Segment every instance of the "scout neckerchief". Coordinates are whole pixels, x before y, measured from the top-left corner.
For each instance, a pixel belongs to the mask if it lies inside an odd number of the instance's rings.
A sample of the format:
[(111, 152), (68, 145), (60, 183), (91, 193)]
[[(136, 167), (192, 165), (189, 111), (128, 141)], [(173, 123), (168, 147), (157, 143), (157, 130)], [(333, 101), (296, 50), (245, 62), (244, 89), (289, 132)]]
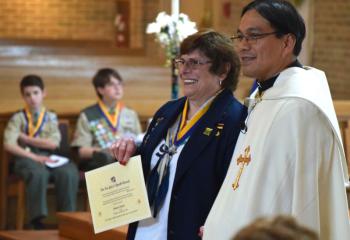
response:
[(165, 144), (162, 145), (159, 150), (160, 152), (156, 153), (156, 156), (159, 157), (157, 163), (150, 173), (147, 183), (147, 187), (150, 206), (153, 207), (153, 216), (155, 219), (165, 199), (168, 189), (169, 185), (170, 167), (170, 162), (177, 149), (180, 145), (185, 144), (198, 124), (201, 118), (208, 110), (213, 100), (217, 96), (215, 95), (205, 102), (191, 119), (186, 123), (186, 121), (188, 114), (188, 100), (186, 100), (182, 113), (175, 123), (172, 127), (168, 129), (167, 134), (165, 141)]
[(32, 114), (28, 106), (26, 106), (24, 110), (23, 110), (26, 121), (26, 123), (25, 130), (29, 137), (34, 137), (38, 136), (45, 122), (46, 117), (46, 110), (43, 106), (41, 109), (38, 117), (36, 123), (35, 122), (34, 116)]
[(110, 113), (108, 107), (100, 100), (98, 100), (98, 105), (103, 117), (105, 117), (104, 118), (113, 132), (115, 132), (117, 131), (120, 119), (120, 113), (123, 107), (123, 104), (119, 102), (116, 105), (114, 111), (114, 113)]

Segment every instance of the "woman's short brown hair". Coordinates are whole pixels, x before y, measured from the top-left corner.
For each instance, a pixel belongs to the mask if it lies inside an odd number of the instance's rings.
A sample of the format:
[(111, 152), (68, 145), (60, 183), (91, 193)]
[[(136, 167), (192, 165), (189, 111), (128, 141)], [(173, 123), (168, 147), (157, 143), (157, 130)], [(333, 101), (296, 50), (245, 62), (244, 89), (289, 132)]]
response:
[(226, 77), (222, 82), (221, 87), (226, 89), (235, 90), (237, 86), (238, 81), (238, 77), (240, 69), (240, 62), (238, 57), (232, 45), (231, 40), (227, 37), (211, 29), (206, 29), (189, 36), (181, 42), (180, 51), (180, 55), (189, 54), (195, 50), (199, 50), (207, 57), (213, 62), (209, 70), (212, 73), (216, 75), (220, 75), (226, 71), (226, 66), (229, 65), (230, 67)]

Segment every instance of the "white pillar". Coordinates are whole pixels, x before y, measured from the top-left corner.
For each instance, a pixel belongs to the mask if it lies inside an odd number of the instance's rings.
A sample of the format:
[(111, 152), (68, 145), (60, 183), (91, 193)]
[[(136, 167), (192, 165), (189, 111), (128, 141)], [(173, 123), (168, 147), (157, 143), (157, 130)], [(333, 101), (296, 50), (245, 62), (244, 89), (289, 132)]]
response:
[(171, 14), (177, 16), (179, 15), (180, 4), (180, 0), (172, 0), (171, 5)]

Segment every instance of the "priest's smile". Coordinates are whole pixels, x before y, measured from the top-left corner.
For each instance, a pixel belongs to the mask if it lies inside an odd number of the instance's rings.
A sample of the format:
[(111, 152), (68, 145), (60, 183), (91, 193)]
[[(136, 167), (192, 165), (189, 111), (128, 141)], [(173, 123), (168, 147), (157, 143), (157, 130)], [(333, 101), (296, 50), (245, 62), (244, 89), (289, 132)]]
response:
[(241, 63), (242, 65), (246, 65), (250, 64), (257, 59), (256, 58), (255, 56), (242, 56), (240, 57)]

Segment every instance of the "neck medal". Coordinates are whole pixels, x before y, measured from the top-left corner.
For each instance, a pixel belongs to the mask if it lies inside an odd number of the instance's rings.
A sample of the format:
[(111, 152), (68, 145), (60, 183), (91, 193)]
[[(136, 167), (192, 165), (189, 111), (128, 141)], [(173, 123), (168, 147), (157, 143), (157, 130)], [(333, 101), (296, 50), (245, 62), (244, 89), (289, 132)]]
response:
[(24, 110), (24, 114), (26, 121), (26, 125), (25, 130), (29, 137), (34, 137), (38, 136), (45, 122), (46, 110), (43, 106), (43, 109), (42, 107), (37, 120), (35, 124), (34, 117), (28, 107), (27, 106)]
[(176, 137), (175, 135), (174, 144), (175, 146), (179, 146), (185, 142), (192, 133), (197, 125), (202, 116), (207, 112), (211, 104), (212, 100), (211, 98), (211, 101), (208, 101), (205, 103), (203, 105), (189, 121), (186, 121), (187, 119), (189, 104), (188, 100), (186, 100), (185, 105), (183, 111), (181, 115), (179, 127), (178, 126)]
[(116, 105), (113, 113), (110, 113), (108, 107), (100, 100), (99, 99), (98, 104), (99, 108), (104, 118), (113, 132), (115, 132), (117, 131), (120, 119), (120, 113), (123, 107), (123, 104), (119, 102)]

